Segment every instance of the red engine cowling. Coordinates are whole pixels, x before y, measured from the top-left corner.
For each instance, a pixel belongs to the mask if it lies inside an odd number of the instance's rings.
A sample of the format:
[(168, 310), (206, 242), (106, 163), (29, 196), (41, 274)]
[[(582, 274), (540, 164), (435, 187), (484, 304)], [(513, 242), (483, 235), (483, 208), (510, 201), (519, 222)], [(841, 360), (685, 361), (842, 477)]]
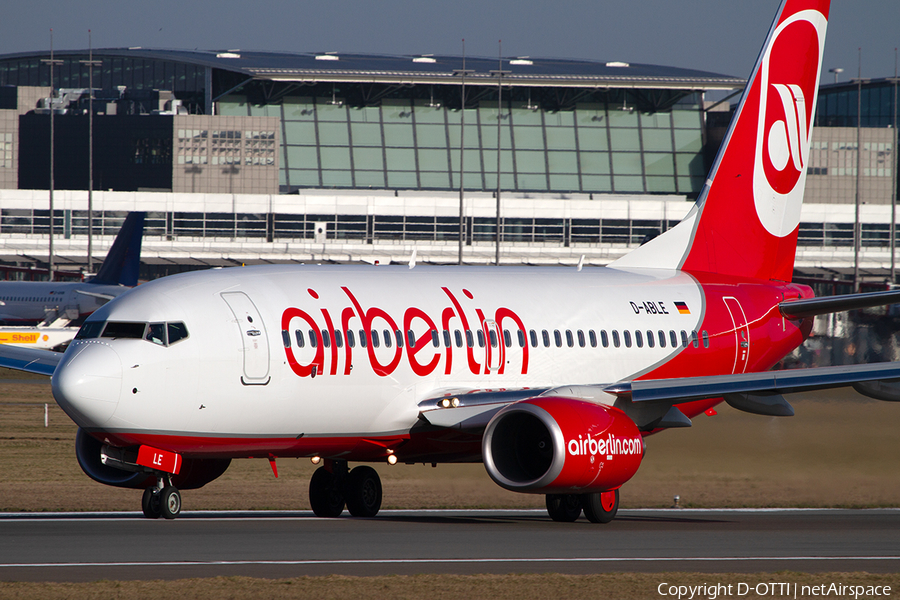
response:
[(636, 473), (644, 454), (644, 441), (634, 422), (621, 410), (576, 399), (555, 397), (542, 397), (513, 403), (497, 413), (487, 426), (482, 443), (485, 469), (498, 485), (513, 491), (531, 493), (594, 493), (618, 488)]
[[(145, 471), (132, 471), (120, 469), (103, 463), (101, 456), (103, 443), (79, 428), (76, 435), (76, 456), (79, 464), (86, 475), (98, 482), (109, 486), (134, 489), (142, 489), (156, 484), (156, 475)], [(183, 462), (179, 474), (171, 477), (173, 485), (178, 488), (184, 490), (200, 488), (222, 475), (230, 464), (231, 459), (195, 459), (185, 458)]]

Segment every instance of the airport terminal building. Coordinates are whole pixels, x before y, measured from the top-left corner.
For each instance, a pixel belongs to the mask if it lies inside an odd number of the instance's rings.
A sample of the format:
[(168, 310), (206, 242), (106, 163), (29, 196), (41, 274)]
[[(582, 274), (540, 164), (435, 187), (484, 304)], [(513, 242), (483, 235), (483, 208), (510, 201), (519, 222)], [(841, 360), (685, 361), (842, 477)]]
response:
[[(500, 194), (501, 261), (526, 264), (606, 263), (682, 218), (699, 191), (728, 120), (728, 102), (706, 102), (707, 91), (739, 92), (742, 79), (685, 69), (636, 64), (518, 57), (496, 59), (426, 56), (157, 50), (136, 48), (56, 53), (52, 84), (46, 52), (0, 56), (0, 261), (24, 264), (43, 260), (49, 221), (51, 109), (54, 132), (55, 234), (61, 263), (75, 269), (86, 261), (89, 110), (93, 110), (93, 180), (95, 227), (108, 240), (128, 210), (149, 210), (144, 257), (161, 272), (212, 265), (283, 261), (400, 261), (416, 247), (420, 261), (456, 263), (460, 233), (460, 186), (464, 187), (463, 216), (464, 262), (485, 263), (493, 261), (498, 190)], [(846, 180), (855, 180), (855, 122), (847, 121), (848, 86), (823, 86), (812, 154), (798, 268), (810, 275), (845, 276), (848, 227), (852, 247), (853, 194), (847, 197)], [(867, 84), (866, 123), (863, 236), (868, 276), (884, 277), (894, 162), (892, 132), (884, 123), (884, 85)]]

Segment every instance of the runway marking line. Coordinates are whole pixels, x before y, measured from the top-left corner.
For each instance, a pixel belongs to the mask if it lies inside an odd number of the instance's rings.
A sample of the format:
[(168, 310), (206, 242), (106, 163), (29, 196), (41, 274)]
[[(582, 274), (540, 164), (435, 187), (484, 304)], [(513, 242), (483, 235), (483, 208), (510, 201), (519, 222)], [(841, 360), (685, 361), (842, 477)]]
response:
[(631, 562), (694, 562), (777, 561), (900, 561), (900, 556), (733, 556), (731, 557), (585, 557), (563, 558), (498, 558), (464, 559), (383, 559), (299, 560), (244, 560), (198, 561), (124, 562), (78, 562), (56, 563), (0, 563), (0, 568), (98, 567), (231, 566), (260, 566), (351, 565), (367, 564), (374, 565), (399, 564), (472, 564), (503, 563), (550, 563), (571, 562), (594, 563)]

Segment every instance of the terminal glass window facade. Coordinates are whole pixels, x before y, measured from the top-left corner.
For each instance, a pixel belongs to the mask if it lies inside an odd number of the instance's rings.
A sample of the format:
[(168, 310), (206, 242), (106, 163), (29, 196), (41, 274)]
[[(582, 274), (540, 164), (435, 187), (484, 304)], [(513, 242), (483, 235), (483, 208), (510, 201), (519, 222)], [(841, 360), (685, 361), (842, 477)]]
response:
[[(461, 108), (417, 97), (414, 91), (393, 94), (367, 105), (355, 106), (328, 86), (328, 95), (286, 96), (268, 108), (266, 115), (282, 117), (284, 148), (280, 167), (282, 191), (312, 188), (458, 190), (460, 185), (460, 137), (464, 136), (463, 164), (465, 189), (488, 191), (497, 189), (499, 140), (499, 178), (501, 190), (527, 192), (636, 193), (697, 194), (707, 171), (703, 156), (701, 95), (693, 92), (655, 109), (631, 93), (606, 94), (601, 101), (573, 102), (557, 109), (519, 98), (523, 92), (504, 94), (502, 109), (489, 97)], [(259, 115), (243, 95), (230, 95), (218, 100), (219, 115)]]

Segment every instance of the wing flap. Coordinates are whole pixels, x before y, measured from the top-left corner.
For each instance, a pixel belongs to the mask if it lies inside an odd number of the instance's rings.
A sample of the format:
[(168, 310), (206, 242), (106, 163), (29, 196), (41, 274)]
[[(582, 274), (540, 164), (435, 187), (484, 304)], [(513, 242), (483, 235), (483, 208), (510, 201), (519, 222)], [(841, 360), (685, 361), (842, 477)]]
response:
[(746, 394), (751, 395), (782, 394), (850, 386), (856, 383), (887, 380), (900, 378), (900, 362), (823, 367), (731, 375), (655, 380), (638, 380), (614, 384), (605, 388), (606, 392), (630, 398), (631, 402), (664, 402), (676, 404), (711, 398), (723, 397), (729, 394)]

